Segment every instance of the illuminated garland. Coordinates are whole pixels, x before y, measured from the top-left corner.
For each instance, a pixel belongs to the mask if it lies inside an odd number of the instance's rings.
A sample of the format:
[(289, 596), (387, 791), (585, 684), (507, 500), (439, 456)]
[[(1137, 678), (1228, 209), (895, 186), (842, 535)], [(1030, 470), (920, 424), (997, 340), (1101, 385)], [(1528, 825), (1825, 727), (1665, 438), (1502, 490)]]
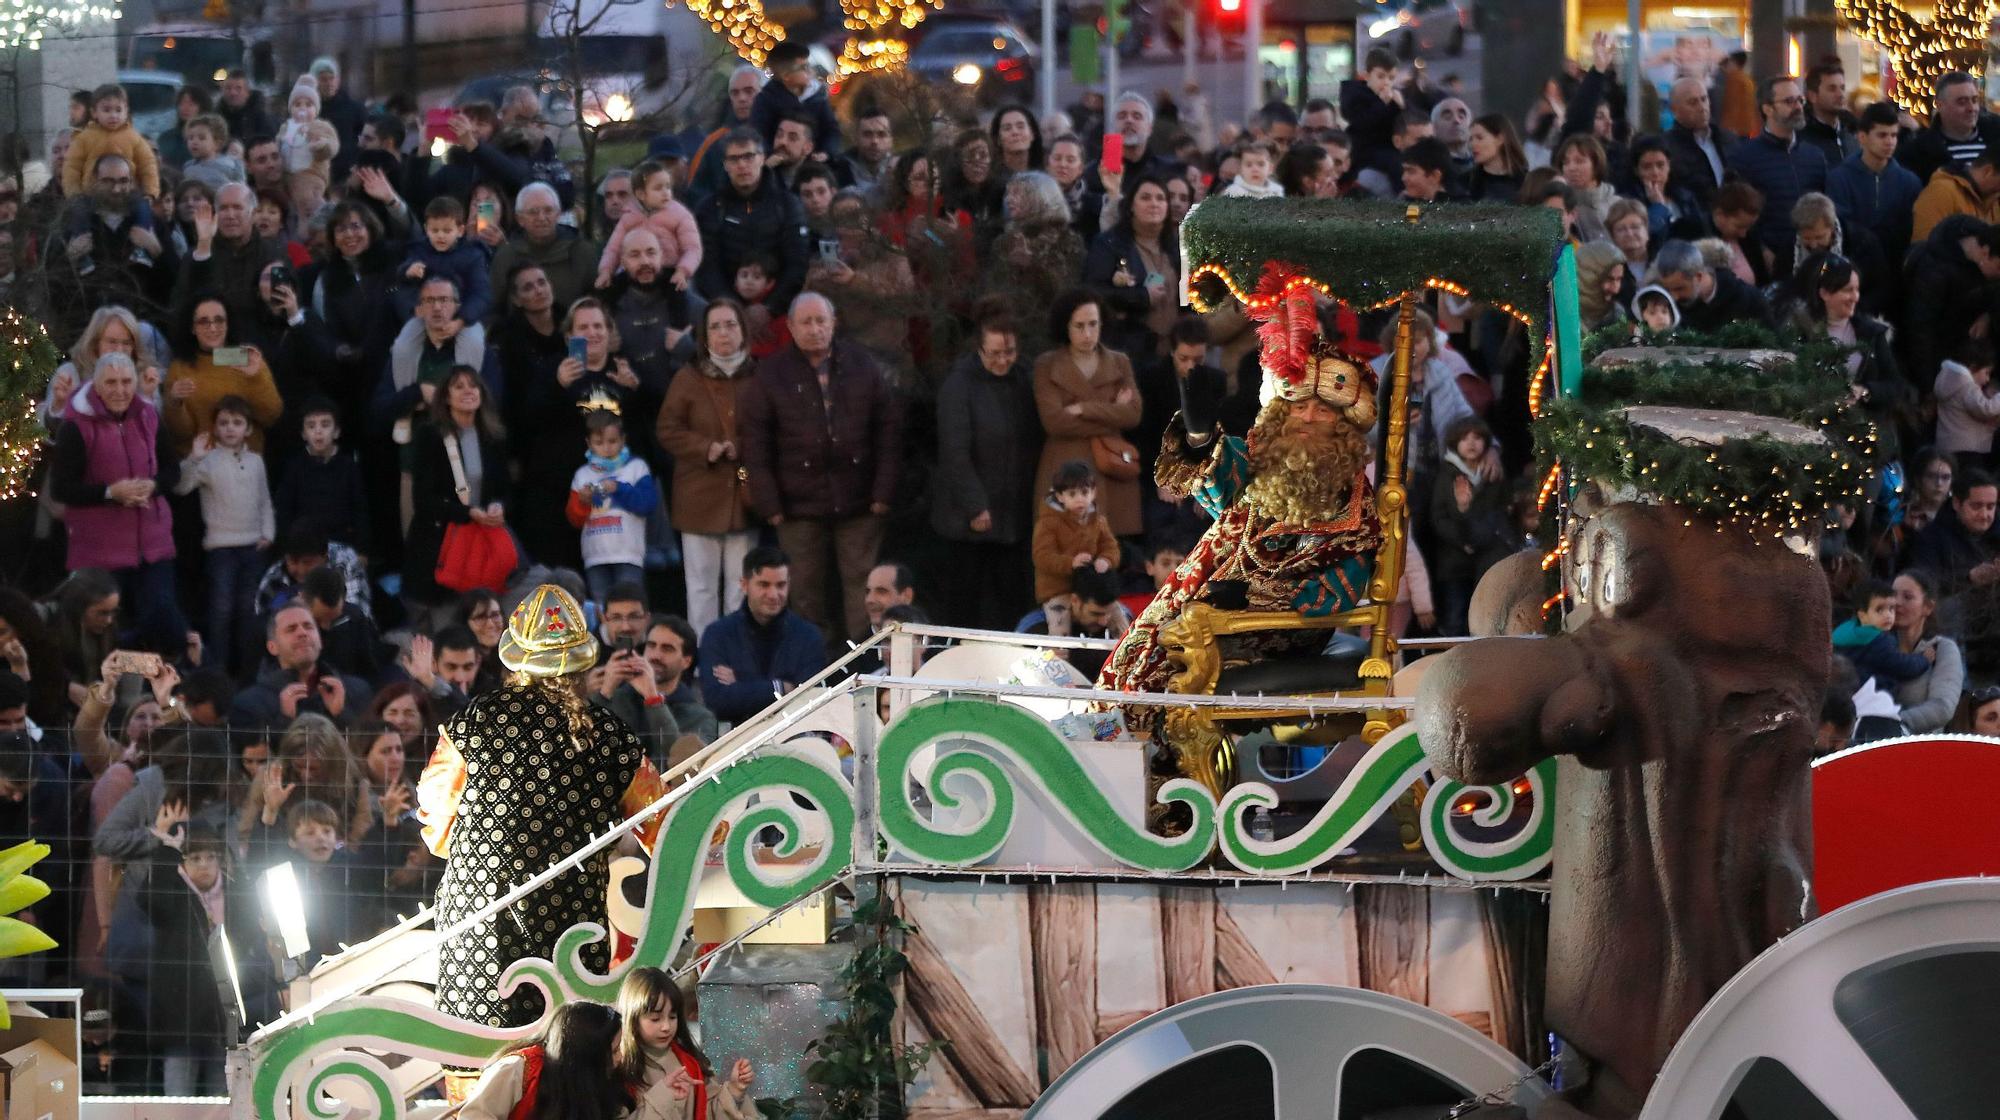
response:
[(767, 17), (761, 0), (687, 0), (688, 9), (701, 18), (718, 34), (724, 36), (739, 55), (754, 65), (762, 66), (770, 49), (786, 37), (785, 28)]
[[(1779, 536), (1815, 534), (1824, 511), (1835, 503), (1859, 501), (1880, 454), (1873, 425), (1850, 403), (1845, 346), (1821, 340), (1782, 339), (1760, 328), (1737, 326), (1711, 336), (1672, 335), (1672, 345), (1717, 349), (1779, 349), (1794, 355), (1787, 365), (1750, 368), (1723, 359), (1590, 367), (1579, 396), (1554, 399), (1535, 425), (1537, 448), (1545, 463), (1559, 462), (1571, 479), (1634, 487), (1713, 519), (1719, 527), (1732, 524)], [(1764, 437), (1729, 440), (1718, 446), (1685, 444), (1624, 417), (1623, 409), (1640, 404), (1749, 412), (1818, 429), (1827, 442), (1801, 445)], [(1592, 356), (1608, 345), (1632, 345), (1629, 333), (1615, 331), (1588, 339), (1585, 350)]]
[(909, 44), (897, 39), (864, 39), (859, 34), (848, 36), (838, 63), (842, 77), (854, 74), (900, 70), (907, 62)]
[(5, 367), (0, 367), (0, 501), (8, 501), (28, 493), (45, 436), (35, 412), (62, 357), (41, 326), (10, 310), (0, 315), (0, 336), (7, 351)]
[[(1915, 91), (1928, 91), (1937, 77), (1957, 69), (1977, 75), (1984, 74), (1988, 31), (1996, 10), (1995, 0), (1936, 0), (1926, 20), (1890, 0), (1835, 0), (1835, 11), (1862, 36), (1876, 42), (1888, 52), (1898, 84)], [(1918, 105), (1922, 96), (1904, 101)]]
[(0, 49), (12, 49), (22, 46), (38, 51), (45, 37), (51, 33), (59, 35), (90, 22), (118, 20), (121, 16), (119, 0), (53, 0), (0, 0)]
[(905, 41), (888, 37), (884, 32), (896, 26), (906, 31), (916, 28), (933, 8), (942, 9), (942, 0), (841, 0), (845, 29), (855, 33), (848, 37), (838, 62), (841, 75), (900, 70), (908, 60), (908, 45)]

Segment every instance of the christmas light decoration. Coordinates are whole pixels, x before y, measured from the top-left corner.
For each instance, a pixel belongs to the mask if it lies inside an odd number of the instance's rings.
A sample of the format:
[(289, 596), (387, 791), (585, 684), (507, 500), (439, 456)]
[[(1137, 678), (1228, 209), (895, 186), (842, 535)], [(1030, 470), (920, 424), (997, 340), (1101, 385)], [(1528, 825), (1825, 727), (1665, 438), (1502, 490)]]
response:
[(770, 49), (786, 37), (785, 28), (767, 17), (761, 0), (688, 0), (688, 9), (706, 22), (714, 32), (725, 37), (740, 56), (754, 65), (762, 65)]
[(35, 412), (61, 357), (41, 326), (10, 310), (0, 315), (0, 385), (0, 501), (8, 501), (28, 493), (45, 434)]
[(838, 64), (842, 76), (864, 73), (893, 71), (902, 68), (907, 63), (908, 45), (904, 41), (892, 39), (865, 39), (858, 35), (852, 35), (846, 40)]
[(92, 22), (118, 20), (121, 15), (119, 0), (53, 0), (0, 0), (0, 50), (25, 46), (31, 50), (39, 50), (43, 40), (50, 34), (58, 35)]
[(942, 0), (842, 0), (841, 7), (845, 16), (844, 25), (849, 31), (866, 32), (879, 32), (893, 23), (906, 30), (915, 28), (926, 16), (931, 8), (942, 10)]
[(1930, 6), (1928, 19), (1921, 18), (1905, 6), (1885, 0), (1835, 0), (1835, 12), (1860, 35), (1881, 45), (1889, 54), (1897, 82), (1921, 94), (1907, 102), (1919, 113), (1926, 107), (1923, 103), (1936, 78), (1955, 69), (1981, 76), (1985, 71), (1988, 29), (1999, 7), (1993, 0), (1938, 0)]

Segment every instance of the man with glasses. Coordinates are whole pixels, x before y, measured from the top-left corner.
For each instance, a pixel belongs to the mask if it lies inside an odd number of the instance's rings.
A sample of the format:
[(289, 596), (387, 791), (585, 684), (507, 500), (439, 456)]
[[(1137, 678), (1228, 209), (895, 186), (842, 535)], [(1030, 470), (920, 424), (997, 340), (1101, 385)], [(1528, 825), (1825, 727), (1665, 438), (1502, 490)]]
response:
[(399, 443), (408, 443), (406, 423), (419, 404), (428, 404), (456, 365), (466, 365), (480, 371), (482, 380), (497, 397), (495, 367), (485, 344), (485, 329), (480, 323), (464, 324), (459, 317), (461, 298), (456, 282), (442, 274), (427, 276), (420, 285), (414, 317), (405, 323), (391, 346), (388, 375), (378, 382), (373, 420), (384, 427), (393, 425)]
[(1929, 126), (1910, 133), (1896, 152), (1896, 160), (1926, 184), (1938, 168), (1949, 163), (1964, 164), (1989, 148), (2000, 145), (2000, 119), (1987, 112), (1979, 78), (1963, 71), (1952, 71), (1940, 77), (1936, 82), (1934, 108)]
[(1766, 79), (1759, 88), (1759, 102), (1763, 125), (1761, 133), (1741, 142), (1728, 154), (1729, 169), (1764, 195), (1765, 204), (1752, 234), (1782, 259), (1787, 258), (1796, 233), (1791, 216), (1793, 206), (1804, 193), (1824, 192), (1829, 162), (1818, 147), (1802, 141), (1799, 134), (1806, 124), (1806, 99), (1799, 81), (1789, 75)]
[(121, 304), (157, 314), (163, 309), (172, 279), (171, 262), (161, 262), (162, 245), (155, 233), (139, 226), (133, 204), (136, 188), (132, 165), (123, 157), (110, 153), (96, 160), (88, 194), (71, 201), (64, 228), (73, 232), (64, 245), (62, 260), (82, 298), (53, 300), (53, 308), (65, 323), (60, 337), (74, 337), (93, 309), (108, 304)]
[(520, 229), (495, 251), (491, 268), (491, 290), (497, 293), (508, 291), (506, 280), (520, 263), (531, 262), (542, 267), (557, 306), (565, 308), (590, 290), (601, 246), (561, 223), (562, 206), (559, 193), (546, 183), (534, 182), (522, 188), (515, 198), (515, 215)]
[(803, 286), (808, 261), (806, 222), (802, 202), (765, 169), (765, 141), (753, 130), (739, 128), (720, 143), (727, 184), (714, 195), (699, 201), (694, 210), (705, 253), (696, 279), (696, 288), (707, 300), (732, 294), (737, 269), (752, 258), (763, 254), (779, 262), (774, 288), (765, 303), (772, 308), (787, 307)]

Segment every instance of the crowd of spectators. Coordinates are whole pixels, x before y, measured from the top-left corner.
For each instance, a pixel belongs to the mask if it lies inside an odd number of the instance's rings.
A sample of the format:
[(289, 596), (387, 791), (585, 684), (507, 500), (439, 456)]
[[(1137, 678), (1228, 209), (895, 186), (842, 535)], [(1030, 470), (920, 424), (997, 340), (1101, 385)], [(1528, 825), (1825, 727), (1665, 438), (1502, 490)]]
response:
[[(448, 151), (432, 155), (410, 106), (363, 106), (324, 59), (284, 95), (282, 118), (236, 73), (212, 93), (189, 85), (172, 129), (140, 137), (118, 86), (81, 93), (38, 182), (0, 187), (0, 286), (67, 354), (39, 407), (49, 438), (36, 495), (9, 516), (21, 543), (0, 598), (0, 840), (48, 839), (53, 895), (30, 912), (61, 948), (9, 964), (8, 978), (85, 984), (92, 1084), (180, 1092), (218, 1088), (226, 1018), (205, 944), (227, 924), (250, 1016), (269, 1014), (283, 970), (367, 937), (427, 900), (441, 867), (418, 836), (411, 788), (440, 721), (501, 680), (495, 652), (511, 603), (545, 579), (572, 586), (606, 640), (589, 685), (669, 766), (894, 620), (1116, 637), (1193, 544), (1202, 515), (1151, 485), (1151, 465), (1185, 379), (1220, 400), (1224, 429), (1242, 435), (1259, 407), (1255, 331), (1237, 306), (1195, 316), (1181, 306), (1180, 218), (1209, 194), (1494, 203), (1558, 209), (1576, 244), (1586, 328), (1674, 333), (1747, 322), (1849, 344), (1854, 391), (1893, 455), (1869, 501), (1831, 514), (1821, 553), (1844, 613), (1840, 651), (1862, 667), (1829, 695), (1825, 747), (1846, 742), (1856, 726), (1999, 730), (2000, 597), (1992, 321), (2000, 258), (2000, 130), (1971, 74), (1946, 74), (1926, 105), (1858, 104), (1836, 65), (1751, 82), (1741, 62), (1673, 83), (1658, 126), (1630, 132), (1614, 59), (1601, 41), (1517, 125), (1371, 51), (1337, 100), (1263, 104), (1244, 122), (1213, 120), (1201, 92), (1095, 94), (1044, 120), (1024, 105), (911, 119), (886, 102), (832, 104), (800, 48), (732, 73), (698, 149), (663, 133), (629, 167), (581, 181), (529, 88), (453, 107)], [(1412, 366), (1413, 537), (1397, 630), (1459, 635), (1479, 576), (1535, 539), (1524, 338), (1506, 315), (1445, 294), (1426, 301)], [(286, 861), (309, 887), (313, 950), (303, 962), (279, 960), (242, 893), (259, 870)], [(1326, 327), (1362, 356), (1380, 356), (1394, 324), (1329, 303)]]

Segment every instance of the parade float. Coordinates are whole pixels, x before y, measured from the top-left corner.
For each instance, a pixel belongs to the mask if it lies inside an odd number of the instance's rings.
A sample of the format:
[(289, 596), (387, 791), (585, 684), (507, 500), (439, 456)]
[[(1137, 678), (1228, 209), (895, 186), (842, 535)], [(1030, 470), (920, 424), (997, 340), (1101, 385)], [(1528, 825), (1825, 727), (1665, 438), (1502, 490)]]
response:
[[(1182, 230), (1188, 299), (1198, 309), (1237, 299), (1261, 325), (1266, 364), (1294, 368), (1274, 398), (1380, 427), (1374, 482), (1322, 487), (1330, 508), (1251, 535), (1226, 510), (1256, 490), (1256, 449), (1184, 431), (1183, 482), (1199, 475), (1220, 527), (1176, 577), (1181, 592), (1123, 652), (1102, 641), (896, 625), (663, 776), (666, 791), (648, 809), (441, 929), (428, 911), (319, 965), (293, 987), (288, 1012), (231, 1053), (231, 1110), (246, 1117), (404, 1118), (435, 1113), (442, 1069), (475, 1066), (524, 1032), (453, 1019), (435, 1008), (440, 940), (499, 916), (557, 877), (612, 853), (604, 922), (572, 927), (549, 958), (513, 961), (499, 994), (532, 987), (550, 1002), (611, 999), (631, 966), (667, 967), (698, 993), (703, 1047), (754, 1061), (767, 1116), (878, 1115), (972, 1118), (1563, 1116), (1976, 1116), (1990, 1093), (1957, 1087), (1924, 1063), (1991, 1056), (2000, 886), (1958, 877), (1996, 870), (1991, 815), (1955, 805), (1952, 857), (1886, 858), (1857, 837), (1903, 828), (1900, 802), (1869, 796), (1898, 751), (1938, 751), (1968, 774), (1992, 768), (1995, 744), (1977, 741), (1878, 744), (1812, 767), (1812, 734), (1827, 670), (1829, 607), (1811, 546), (1827, 503), (1853, 498), (1871, 468), (1871, 437), (1835, 367), (1810, 355), (1707, 340), (1697, 349), (1587, 347), (1578, 334), (1573, 264), (1556, 213), (1535, 209), (1219, 199), (1198, 206)], [(1418, 299), (1431, 290), (1483, 302), (1526, 336), (1549, 548), (1490, 574), (1475, 600), (1473, 641), (1398, 643), (1386, 623), (1407, 550), (1410, 332)], [(1399, 316), (1388, 374), (1374, 387), (1321, 336), (1315, 305), (1329, 298)], [(1375, 522), (1303, 574), (1245, 544), (1320, 546), (1343, 517)], [(1090, 687), (1063, 660), (1074, 649), (1112, 655), (1111, 686)], [(619, 950), (607, 971), (586, 964), (585, 949), (608, 940)], [(631, 840), (657, 829), (648, 859)], [(850, 673), (870, 653), (882, 672)]]

